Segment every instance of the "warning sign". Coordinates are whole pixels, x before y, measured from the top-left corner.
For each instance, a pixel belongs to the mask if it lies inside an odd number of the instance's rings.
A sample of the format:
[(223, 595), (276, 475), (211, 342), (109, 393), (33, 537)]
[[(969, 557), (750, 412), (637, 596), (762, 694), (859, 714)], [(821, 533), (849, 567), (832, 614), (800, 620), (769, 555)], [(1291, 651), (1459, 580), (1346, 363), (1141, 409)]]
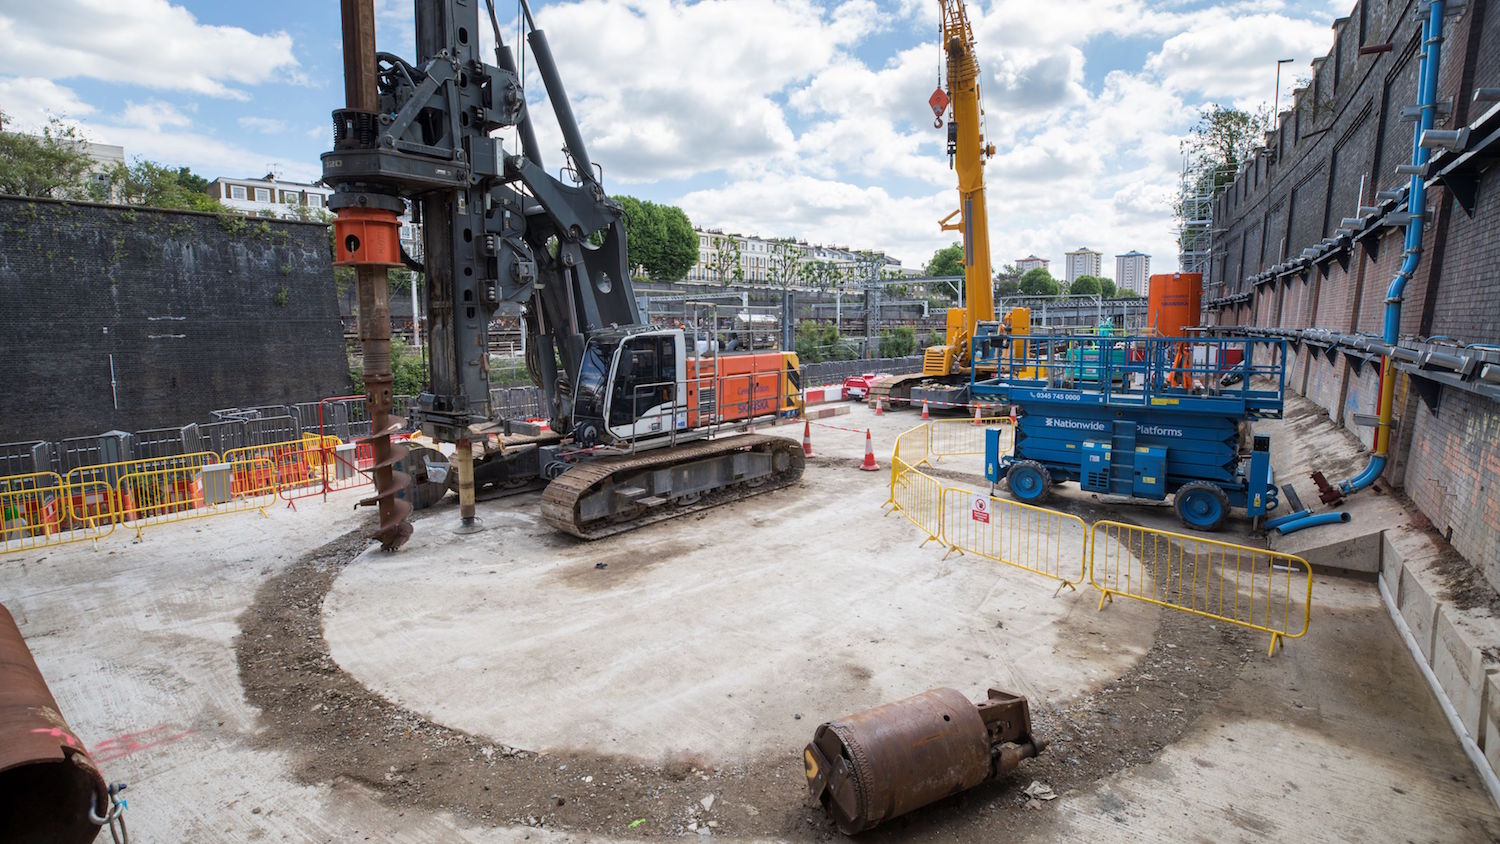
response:
[(991, 513), (990, 508), (991, 503), (989, 497), (982, 493), (977, 493), (972, 496), (971, 505), (971, 517), (973, 521), (988, 524), (990, 520)]

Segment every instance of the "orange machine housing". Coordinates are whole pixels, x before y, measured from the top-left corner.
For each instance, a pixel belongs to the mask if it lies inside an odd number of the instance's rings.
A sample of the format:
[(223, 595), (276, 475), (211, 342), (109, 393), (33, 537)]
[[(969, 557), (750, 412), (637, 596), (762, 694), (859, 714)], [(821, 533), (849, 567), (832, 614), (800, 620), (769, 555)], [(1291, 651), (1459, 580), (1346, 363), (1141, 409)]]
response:
[(798, 357), (793, 353), (773, 351), (736, 353), (687, 358), (686, 365), (688, 403), (688, 428), (717, 423), (769, 416), (800, 414), (802, 400)]
[(1200, 273), (1153, 274), (1149, 279), (1147, 325), (1162, 337), (1182, 337), (1187, 335), (1186, 328), (1201, 325), (1201, 299), (1202, 281)]

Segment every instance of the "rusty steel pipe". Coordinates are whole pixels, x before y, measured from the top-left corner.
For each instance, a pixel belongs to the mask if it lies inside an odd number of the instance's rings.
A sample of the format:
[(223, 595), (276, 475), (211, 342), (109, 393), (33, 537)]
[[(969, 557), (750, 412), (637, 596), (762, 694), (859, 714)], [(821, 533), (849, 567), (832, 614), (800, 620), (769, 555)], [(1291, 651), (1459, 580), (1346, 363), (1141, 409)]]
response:
[[(384, 550), (394, 550), (404, 545), (414, 531), (408, 518), (412, 508), (404, 493), (410, 485), (410, 477), (393, 468), (405, 456), (406, 447), (392, 444), (391, 434), (405, 427), (399, 422), (392, 423), (393, 393), (388, 267), (400, 265), (397, 213), (377, 208), (342, 207), (337, 210), (335, 237), (338, 264), (355, 268), (358, 305), (358, 323), (363, 355), (363, 372), (371, 429), (370, 436), (360, 441), (372, 444), (374, 495), (359, 502), (360, 506), (377, 505), (379, 525), (374, 536)], [(371, 115), (379, 108), (376, 81), (376, 48), (373, 0), (341, 0), (344, 71), (347, 108)]]
[(65, 721), (9, 611), (0, 604), (0, 842), (56, 842), (60, 844), (85, 844), (94, 840), (101, 827), (89, 819), (92, 810), (104, 815), (111, 803), (104, 779), (84, 746)]
[(855, 834), (1015, 770), (1023, 759), (1035, 757), (1046, 744), (1032, 736), (1027, 698), (992, 688), (986, 700), (975, 704), (952, 688), (940, 688), (819, 725), (803, 756), (810, 795), (831, 813), (842, 833)]

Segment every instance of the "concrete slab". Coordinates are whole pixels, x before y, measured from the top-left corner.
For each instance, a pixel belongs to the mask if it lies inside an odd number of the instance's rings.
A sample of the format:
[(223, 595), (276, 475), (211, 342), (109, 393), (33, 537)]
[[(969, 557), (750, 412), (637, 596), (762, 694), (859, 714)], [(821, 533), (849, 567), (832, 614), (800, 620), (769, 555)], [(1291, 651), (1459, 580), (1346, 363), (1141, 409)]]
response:
[[(992, 685), (1036, 695), (1068, 697), (1126, 670), (1150, 643), (1154, 610), (1138, 605), (1097, 612), (1091, 592), (1055, 594), (1056, 582), (1002, 575), (1002, 565), (957, 558), (945, 560), (898, 515), (880, 517), (886, 478), (857, 472), (852, 457), (842, 466), (811, 466), (799, 487), (588, 545), (557, 538), (528, 511), (481, 505), (480, 517), (498, 529), (458, 540), (436, 531), (420, 531), (402, 555), (367, 554), (342, 574), (325, 602), (324, 629), (334, 659), (367, 686), (436, 721), (520, 747), (556, 752), (594, 747), (656, 761), (688, 750), (726, 763), (805, 743), (816, 721), (943, 685), (972, 690)], [(494, 693), (503, 676), (507, 694)]]
[(1469, 735), (1478, 742), (1483, 735), (1483, 720), (1487, 707), (1486, 697), (1489, 675), (1500, 670), (1500, 660), (1494, 655), (1491, 643), (1500, 642), (1500, 622), (1490, 616), (1461, 610), (1447, 604), (1439, 613), (1435, 633), (1435, 645), (1431, 663), (1432, 670), (1452, 703)]

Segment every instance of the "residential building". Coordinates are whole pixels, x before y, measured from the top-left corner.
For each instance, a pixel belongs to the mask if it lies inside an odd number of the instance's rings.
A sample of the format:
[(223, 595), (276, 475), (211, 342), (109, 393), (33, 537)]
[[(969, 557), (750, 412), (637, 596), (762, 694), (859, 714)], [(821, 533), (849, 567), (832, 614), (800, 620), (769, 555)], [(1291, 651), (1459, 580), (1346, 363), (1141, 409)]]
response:
[(1050, 260), (1038, 257), (1033, 254), (1015, 261), (1015, 265), (1020, 273), (1023, 275), (1031, 270), (1039, 268), (1045, 270), (1049, 270)]
[(1117, 290), (1130, 290), (1141, 296), (1146, 295), (1150, 271), (1150, 256), (1135, 250), (1127, 253), (1116, 255), (1115, 282)]
[[(334, 192), (323, 184), (305, 183), (282, 180), (273, 171), (260, 178), (215, 178), (207, 187), (208, 194), (225, 206), (251, 215), (316, 220), (324, 214), (333, 215), (327, 209), (327, 202)], [(407, 254), (418, 260), (422, 254), (420, 227), (414, 223), (409, 212), (401, 215), (400, 241)]]
[[(686, 280), (761, 283), (771, 282), (774, 272), (774, 256), (780, 239), (726, 232), (718, 229), (694, 229), (699, 241), (699, 259), (686, 276)], [(802, 264), (817, 262), (830, 264), (845, 278), (869, 272), (867, 255), (876, 255), (881, 265), (875, 272), (882, 274), (906, 274), (899, 261), (879, 251), (866, 252), (841, 246), (827, 246), (793, 240), (792, 247), (797, 252), (797, 261)], [(732, 258), (719, 259), (720, 253), (731, 256), (738, 252), (739, 275), (735, 276)], [(799, 277), (792, 284), (801, 286), (805, 281)]]
[(1102, 272), (1102, 253), (1081, 246), (1079, 249), (1065, 253), (1065, 281), (1069, 286), (1079, 277), (1085, 275), (1100, 276)]

